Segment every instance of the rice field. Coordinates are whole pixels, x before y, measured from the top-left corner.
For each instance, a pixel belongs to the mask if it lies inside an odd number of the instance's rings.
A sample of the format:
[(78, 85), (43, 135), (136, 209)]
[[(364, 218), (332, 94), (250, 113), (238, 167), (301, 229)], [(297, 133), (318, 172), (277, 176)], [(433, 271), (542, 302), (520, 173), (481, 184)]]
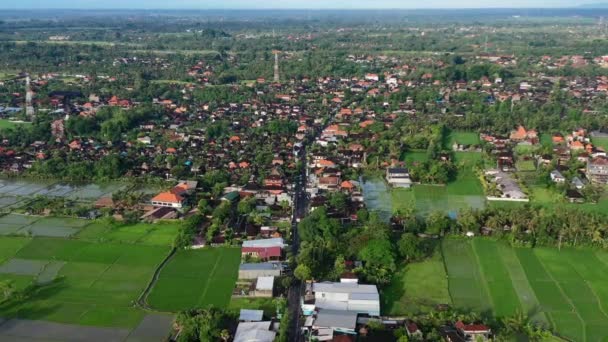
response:
[(223, 308), (228, 307), (234, 286), (238, 276), (238, 267), (241, 259), (240, 248), (212, 248), (208, 249), (179, 251), (165, 266), (160, 273), (158, 280), (147, 299), (148, 303), (152, 308), (163, 311), (176, 311), (212, 305)]
[[(79, 240), (52, 238), (34, 238), (2, 237), (0, 245), (5, 262), (0, 265), (0, 279), (14, 279), (19, 276), (20, 288), (30, 287), (33, 289), (25, 300), (0, 304), (0, 317), (41, 320), (82, 325), (127, 328), (135, 328), (145, 315), (144, 311), (134, 307), (134, 302), (149, 282), (155, 269), (169, 251), (169, 247), (100, 243), (95, 243)], [(20, 247), (6, 247), (15, 244)]]
[(381, 289), (381, 306), (383, 314), (390, 315), (416, 314), (422, 312), (426, 312), (434, 308), (440, 304), (451, 304), (451, 300), (448, 288), (448, 281), (443, 261), (439, 252), (432, 257), (420, 262), (410, 263), (402, 267), (397, 271), (389, 285)]
[(443, 255), (448, 275), (449, 291), (455, 307), (482, 312), (489, 312), (499, 317), (509, 316), (519, 311), (526, 313), (532, 320), (551, 328), (560, 336), (575, 341), (605, 341), (608, 337), (608, 287), (608, 253), (586, 250), (543, 248), (513, 248), (503, 243), (485, 239), (478, 238), (473, 240), (455, 239), (447, 239), (442, 243)]

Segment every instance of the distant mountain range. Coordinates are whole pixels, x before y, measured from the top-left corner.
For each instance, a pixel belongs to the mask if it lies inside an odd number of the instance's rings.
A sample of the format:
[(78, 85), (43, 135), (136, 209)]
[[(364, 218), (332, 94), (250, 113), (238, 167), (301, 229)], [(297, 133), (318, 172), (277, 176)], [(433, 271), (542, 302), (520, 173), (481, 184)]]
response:
[(595, 3), (583, 4), (578, 7), (582, 8), (602, 8), (600, 9), (608, 8), (608, 2), (602, 2), (600, 3)]

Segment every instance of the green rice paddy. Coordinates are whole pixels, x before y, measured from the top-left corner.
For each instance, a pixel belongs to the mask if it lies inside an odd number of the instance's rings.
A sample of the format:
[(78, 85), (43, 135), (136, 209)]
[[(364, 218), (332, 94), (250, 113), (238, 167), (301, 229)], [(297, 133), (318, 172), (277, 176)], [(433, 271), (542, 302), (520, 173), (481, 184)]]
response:
[(446, 239), (443, 243), (443, 255), (448, 275), (449, 290), (454, 306), (503, 317), (512, 315), (519, 311), (525, 313), (535, 321), (552, 329), (559, 335), (575, 341), (605, 341), (608, 337), (608, 288), (608, 254), (584, 249), (565, 249), (559, 250), (552, 248), (512, 248), (505, 244), (486, 239), (477, 238), (472, 240), (456, 239)]
[[(67, 218), (44, 218), (13, 214), (0, 217), (0, 225), (17, 229), (37, 227), (47, 230), (45, 236), (0, 236), (0, 281), (9, 280), (17, 290), (25, 290), (26, 295), (0, 304), (0, 317), (50, 321), (78, 325), (133, 329), (138, 326), (149, 312), (139, 307), (137, 301), (152, 279), (155, 272), (170, 252), (172, 243), (179, 229), (179, 223), (114, 225), (101, 221), (89, 221)], [(214, 305), (228, 308), (240, 261), (240, 249), (213, 249), (178, 251), (164, 267), (148, 298), (152, 308), (164, 312), (175, 312), (187, 308)], [(68, 237), (56, 236), (48, 232), (74, 228), (75, 233)]]

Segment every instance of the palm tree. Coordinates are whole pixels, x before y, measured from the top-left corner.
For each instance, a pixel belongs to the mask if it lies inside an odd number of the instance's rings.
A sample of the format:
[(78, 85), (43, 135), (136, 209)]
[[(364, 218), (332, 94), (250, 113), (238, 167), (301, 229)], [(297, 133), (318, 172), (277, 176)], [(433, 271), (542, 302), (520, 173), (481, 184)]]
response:
[(220, 333), (220, 338), (225, 342), (229, 340), (231, 336), (230, 332), (226, 329), (223, 329)]
[(15, 287), (12, 281), (8, 280), (4, 281), (0, 281), (0, 293), (2, 293), (3, 297), (1, 301), (0, 302), (3, 301), (8, 300), (15, 291)]

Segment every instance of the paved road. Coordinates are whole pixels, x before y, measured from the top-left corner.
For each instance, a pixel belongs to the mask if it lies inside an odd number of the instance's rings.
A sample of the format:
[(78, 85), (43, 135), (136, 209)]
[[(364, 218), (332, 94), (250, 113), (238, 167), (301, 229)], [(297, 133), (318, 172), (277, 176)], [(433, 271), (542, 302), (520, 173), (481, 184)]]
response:
[[(296, 257), (298, 254), (300, 241), (297, 229), (298, 219), (305, 217), (308, 209), (306, 189), (306, 170), (307, 166), (306, 149), (306, 145), (303, 145), (299, 153), (301, 164), (301, 169), (296, 181), (294, 189), (294, 198), (292, 220), (292, 254)], [(302, 292), (302, 283), (296, 280), (289, 289), (288, 296), (288, 307), (290, 318), (289, 337), (289, 341), (300, 341), (301, 337), (300, 330), (300, 321), (299, 317), (300, 311), (300, 299)]]

